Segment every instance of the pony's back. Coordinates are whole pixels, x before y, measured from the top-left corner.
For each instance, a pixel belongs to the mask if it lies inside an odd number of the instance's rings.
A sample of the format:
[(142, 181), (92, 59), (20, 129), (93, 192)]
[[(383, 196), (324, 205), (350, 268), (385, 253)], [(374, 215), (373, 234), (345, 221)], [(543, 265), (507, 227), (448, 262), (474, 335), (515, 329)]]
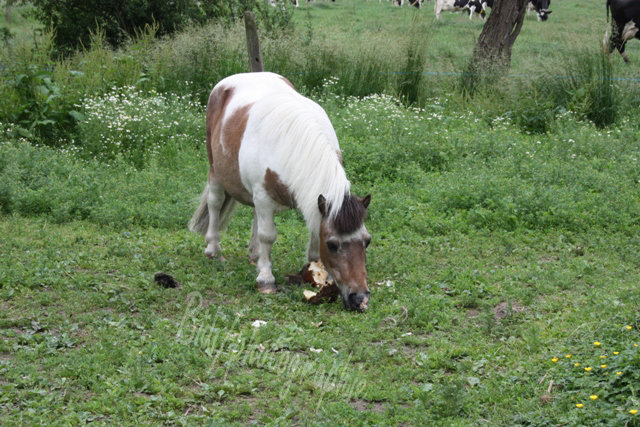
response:
[[(214, 170), (228, 169), (229, 155), (237, 144), (237, 168), (244, 195), (234, 194), (232, 187), (228, 190), (236, 199), (248, 204), (248, 198), (263, 188), (267, 173), (274, 174), (288, 189), (295, 201), (295, 205), (303, 214), (310, 230), (316, 230), (320, 220), (317, 205), (318, 196), (322, 193), (335, 213), (340, 209), (345, 194), (349, 193), (350, 186), (341, 163), (341, 154), (336, 134), (326, 113), (319, 105), (298, 93), (286, 79), (276, 74), (264, 72), (233, 75), (223, 80), (213, 90), (212, 97), (225, 91), (230, 97), (227, 101), (220, 122), (221, 131), (218, 138), (212, 136), (210, 143), (212, 147), (212, 163)], [(241, 139), (236, 138), (241, 132)]]

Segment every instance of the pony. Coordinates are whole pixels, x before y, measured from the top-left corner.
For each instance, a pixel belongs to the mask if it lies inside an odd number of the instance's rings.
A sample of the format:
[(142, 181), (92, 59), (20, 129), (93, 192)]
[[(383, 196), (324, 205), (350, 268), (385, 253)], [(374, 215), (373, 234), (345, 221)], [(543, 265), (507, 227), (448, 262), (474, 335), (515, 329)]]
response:
[(299, 94), (286, 78), (270, 72), (234, 74), (220, 81), (211, 91), (206, 110), (206, 145), (210, 168), (207, 182), (189, 226), (190, 230), (205, 235), (205, 255), (211, 258), (221, 257), (220, 232), (227, 225), (238, 203), (253, 206), (254, 212), (251, 239), (249, 245), (250, 261), (257, 261), (257, 288), (260, 293), (269, 294), (277, 290), (272, 272), (271, 251), (277, 235), (273, 214), (292, 208), (300, 210), (310, 234), (307, 256), (309, 262), (321, 260), (338, 287), (345, 309), (364, 311), (369, 301), (366, 266), (366, 249), (372, 239), (363, 223), (372, 195), (360, 198), (350, 193), (350, 183), (346, 176), (336, 133), (325, 111), (315, 102)]

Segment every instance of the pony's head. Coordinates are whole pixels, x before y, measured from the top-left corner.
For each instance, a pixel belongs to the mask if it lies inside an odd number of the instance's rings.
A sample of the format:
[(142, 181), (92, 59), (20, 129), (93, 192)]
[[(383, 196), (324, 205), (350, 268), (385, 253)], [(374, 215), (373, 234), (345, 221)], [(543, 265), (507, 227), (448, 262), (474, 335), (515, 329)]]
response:
[(367, 308), (370, 294), (367, 284), (366, 259), (366, 249), (371, 241), (371, 237), (364, 225), (366, 210), (371, 200), (370, 194), (362, 199), (347, 193), (340, 209), (336, 212), (331, 212), (331, 208), (322, 194), (318, 198), (318, 207), (322, 216), (319, 236), (320, 244), (320, 257), (325, 267), (332, 277), (340, 290), (342, 302), (345, 308), (362, 312)]

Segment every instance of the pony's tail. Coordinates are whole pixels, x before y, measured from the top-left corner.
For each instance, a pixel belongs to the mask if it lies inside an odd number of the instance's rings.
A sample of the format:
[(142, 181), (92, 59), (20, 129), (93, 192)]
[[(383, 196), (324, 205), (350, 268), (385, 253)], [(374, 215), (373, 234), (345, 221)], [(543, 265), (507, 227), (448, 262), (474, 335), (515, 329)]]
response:
[[(200, 203), (193, 215), (189, 223), (189, 230), (203, 235), (207, 232), (209, 224), (209, 211), (207, 203), (207, 200), (209, 192), (209, 183), (207, 183), (200, 199)], [(235, 212), (238, 202), (225, 192), (225, 199), (220, 211), (220, 230), (224, 230), (228, 225)]]

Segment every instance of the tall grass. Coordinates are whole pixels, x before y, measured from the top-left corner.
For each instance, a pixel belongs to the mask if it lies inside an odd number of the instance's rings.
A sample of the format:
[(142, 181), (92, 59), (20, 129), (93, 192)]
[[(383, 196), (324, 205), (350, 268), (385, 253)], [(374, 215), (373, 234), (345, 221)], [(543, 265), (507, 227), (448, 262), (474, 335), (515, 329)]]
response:
[(550, 104), (554, 106), (558, 106), (582, 115), (594, 123), (597, 127), (602, 128), (615, 123), (618, 119), (622, 98), (615, 81), (616, 75), (610, 58), (599, 49), (582, 49), (575, 52), (573, 56), (566, 59), (560, 76), (548, 74), (535, 83), (537, 88), (543, 93)]

